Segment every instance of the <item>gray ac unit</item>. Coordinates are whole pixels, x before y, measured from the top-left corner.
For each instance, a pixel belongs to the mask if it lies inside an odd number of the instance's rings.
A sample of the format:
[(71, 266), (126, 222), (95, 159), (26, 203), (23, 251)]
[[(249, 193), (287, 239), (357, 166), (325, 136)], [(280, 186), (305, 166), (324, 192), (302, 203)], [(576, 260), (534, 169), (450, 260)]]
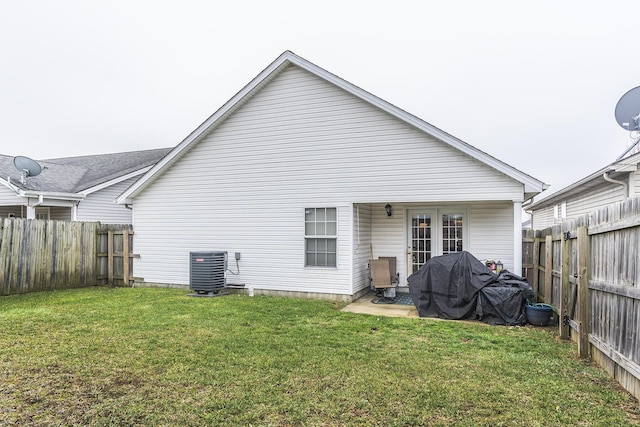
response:
[(227, 269), (227, 252), (190, 252), (190, 289), (198, 293), (216, 293), (226, 287), (226, 279), (225, 272)]

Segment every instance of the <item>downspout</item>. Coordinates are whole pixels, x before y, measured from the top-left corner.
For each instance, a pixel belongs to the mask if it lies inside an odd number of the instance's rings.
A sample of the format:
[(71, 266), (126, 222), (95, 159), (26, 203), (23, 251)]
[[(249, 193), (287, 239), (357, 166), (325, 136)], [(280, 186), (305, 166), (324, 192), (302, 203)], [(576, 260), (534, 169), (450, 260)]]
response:
[(603, 179), (608, 182), (616, 184), (621, 185), (624, 187), (624, 197), (627, 198), (629, 197), (628, 185), (627, 183), (622, 181), (616, 180), (608, 176), (609, 171), (605, 171), (603, 174)]
[(31, 205), (27, 204), (27, 219), (36, 219), (36, 213), (35, 215), (36, 207), (42, 205), (44, 201), (44, 197), (41, 193), (39, 196), (38, 194), (38, 200), (35, 204)]

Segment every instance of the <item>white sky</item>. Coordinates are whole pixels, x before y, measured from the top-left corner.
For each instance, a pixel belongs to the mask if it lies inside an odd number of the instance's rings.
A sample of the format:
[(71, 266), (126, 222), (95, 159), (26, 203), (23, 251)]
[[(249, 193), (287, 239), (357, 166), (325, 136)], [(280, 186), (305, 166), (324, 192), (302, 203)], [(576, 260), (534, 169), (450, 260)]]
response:
[(38, 159), (175, 146), (285, 50), (289, 50), (480, 149), (551, 185), (551, 193), (615, 160), (631, 141), (629, 133), (618, 127), (613, 115), (616, 103), (624, 93), (640, 84), (637, 2), (631, 1), (403, 1), (302, 1), (136, 1), (0, 0), (0, 154), (29, 156)]

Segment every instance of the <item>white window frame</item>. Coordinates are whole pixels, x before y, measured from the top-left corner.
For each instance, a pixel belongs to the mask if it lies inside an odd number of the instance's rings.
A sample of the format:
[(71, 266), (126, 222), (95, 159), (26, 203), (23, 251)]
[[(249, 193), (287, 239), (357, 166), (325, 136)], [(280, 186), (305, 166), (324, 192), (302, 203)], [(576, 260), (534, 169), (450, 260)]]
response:
[[(443, 209), (438, 212), (437, 222), (439, 239), (438, 245), (440, 254), (446, 254), (455, 253), (468, 250), (468, 242), (467, 233), (468, 227), (467, 225), (468, 221), (466, 212), (462, 210), (452, 209)], [(444, 244), (445, 237), (444, 234), (444, 227), (443, 216), (452, 215), (460, 216), (462, 221), (461, 230), (462, 236), (460, 239), (454, 238), (453, 241), (460, 241), (462, 246), (460, 250), (450, 251), (445, 251)], [(450, 236), (445, 239), (451, 240)]]
[[(304, 208), (304, 245), (303, 254), (305, 268), (337, 268), (338, 264), (338, 208), (331, 206), (323, 206), (313, 207)], [(313, 240), (316, 244), (321, 240), (325, 240), (325, 245), (332, 241), (335, 248), (335, 252), (331, 252), (325, 247), (325, 252), (313, 251), (316, 255), (316, 259), (314, 263), (309, 263), (309, 254), (313, 252), (308, 252), (309, 244)], [(318, 263), (317, 255), (323, 255), (327, 257), (332, 254), (333, 256), (333, 264), (326, 257), (324, 265)], [(335, 213), (335, 220), (327, 220), (327, 210), (333, 210)], [(313, 221), (308, 221), (308, 214), (310, 210), (314, 210), (314, 217)], [(324, 211), (324, 220), (320, 221), (317, 220), (317, 213)], [(327, 227), (328, 224), (334, 224), (334, 226)], [(319, 223), (324, 225), (318, 228)], [(310, 227), (312, 223), (314, 226)]]
[[(423, 213), (432, 215), (431, 233), (431, 245), (432, 243), (431, 257), (443, 255), (444, 251), (443, 242), (443, 225), (442, 216), (450, 214), (458, 215), (462, 215), (462, 251), (468, 251), (470, 246), (469, 208), (466, 206), (457, 206), (444, 206), (440, 207), (433, 206), (413, 207), (406, 209), (405, 244), (408, 253), (410, 253), (411, 237), (411, 227), (412, 215), (415, 213)], [(411, 267), (412, 263), (407, 258), (407, 268), (408, 274), (412, 274)]]

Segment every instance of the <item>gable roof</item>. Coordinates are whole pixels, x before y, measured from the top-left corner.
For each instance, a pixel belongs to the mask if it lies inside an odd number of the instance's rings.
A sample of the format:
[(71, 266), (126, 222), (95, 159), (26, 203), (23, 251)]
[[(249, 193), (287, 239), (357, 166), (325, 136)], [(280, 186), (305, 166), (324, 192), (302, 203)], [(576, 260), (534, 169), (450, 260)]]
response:
[(21, 173), (14, 167), (13, 156), (0, 155), (0, 179), (11, 183), (13, 187), (26, 192), (41, 193), (90, 194), (92, 190), (102, 188), (106, 185), (115, 183), (141, 173), (152, 166), (172, 149), (169, 148), (128, 152), (49, 159), (37, 161), (44, 168), (38, 176), (29, 177), (23, 185), (20, 181)]
[(190, 134), (167, 155), (117, 198), (117, 203), (128, 203), (167, 169), (185, 154), (192, 145), (196, 144), (210, 131), (224, 121), (227, 117), (288, 66), (293, 65), (301, 68), (348, 92), (449, 145), (516, 180), (524, 185), (525, 200), (549, 188), (546, 184), (474, 147), (407, 112), (383, 100), (302, 58), (289, 51), (285, 51), (257, 76)]
[(541, 209), (581, 195), (588, 191), (608, 184), (604, 177), (605, 172), (609, 178), (616, 180), (624, 179), (629, 173), (637, 170), (640, 159), (640, 152), (617, 160), (581, 179), (559, 190), (540, 200), (533, 202), (525, 208), (530, 209)]

